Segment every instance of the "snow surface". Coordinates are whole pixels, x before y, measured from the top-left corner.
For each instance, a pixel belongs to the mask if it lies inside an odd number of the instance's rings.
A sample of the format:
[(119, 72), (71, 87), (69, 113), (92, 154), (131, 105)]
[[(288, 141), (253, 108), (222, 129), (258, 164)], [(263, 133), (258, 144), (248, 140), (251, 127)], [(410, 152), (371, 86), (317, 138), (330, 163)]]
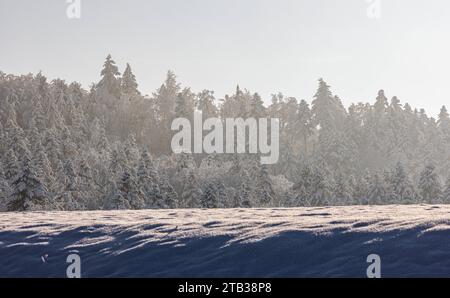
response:
[(0, 213), (0, 277), (65, 277), (67, 265), (66, 259), (73, 252), (80, 254), (82, 277), (365, 277), (368, 264), (365, 260), (369, 254), (378, 254), (381, 258), (381, 277), (450, 277), (450, 206), (440, 205), (415, 205), (405, 206), (392, 205), (388, 206), (365, 206), (301, 208), (249, 209), (193, 209), (118, 211), (53, 212)]

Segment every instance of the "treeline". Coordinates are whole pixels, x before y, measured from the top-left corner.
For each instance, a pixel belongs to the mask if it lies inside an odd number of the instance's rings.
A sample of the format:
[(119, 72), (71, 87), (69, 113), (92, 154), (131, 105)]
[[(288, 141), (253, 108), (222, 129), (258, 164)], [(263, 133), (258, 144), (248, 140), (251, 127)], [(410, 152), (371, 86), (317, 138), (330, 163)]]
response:
[[(357, 103), (345, 108), (340, 98), (332, 94), (329, 87), (322, 79), (311, 103), (281, 94), (274, 94), (270, 105), (266, 107), (260, 95), (238, 87), (233, 94), (217, 100), (212, 90), (195, 92), (177, 82), (175, 74), (169, 71), (163, 84), (150, 96), (141, 95), (129, 64), (122, 73), (108, 55), (101, 71), (101, 80), (85, 91), (76, 81), (69, 84), (59, 78), (49, 82), (42, 73), (17, 76), (0, 73), (0, 210), (18, 211), (31, 210), (69, 210), (220, 207), (310, 206), (364, 204), (450, 203), (450, 116), (443, 106), (437, 119), (428, 116), (424, 110), (414, 109), (394, 96), (389, 101), (383, 90), (379, 91), (374, 103)], [(234, 154), (172, 154), (170, 144), (173, 133), (170, 128), (173, 119), (179, 117), (192, 118), (195, 110), (201, 110), (204, 117), (234, 118), (271, 117), (280, 118), (280, 157), (277, 164), (262, 167), (258, 155)]]

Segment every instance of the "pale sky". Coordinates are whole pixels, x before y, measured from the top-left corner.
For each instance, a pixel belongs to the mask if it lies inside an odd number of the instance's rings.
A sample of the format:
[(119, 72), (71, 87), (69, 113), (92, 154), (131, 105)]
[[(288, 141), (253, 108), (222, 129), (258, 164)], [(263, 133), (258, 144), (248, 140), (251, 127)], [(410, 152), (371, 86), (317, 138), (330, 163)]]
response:
[(379, 89), (384, 89), (389, 99), (396, 94), (402, 102), (409, 102), (413, 107), (424, 108), (435, 117), (443, 103), (450, 107), (449, 83), (450, 73), (450, 0), (381, 0), (381, 16), (378, 20), (367, 16), (368, 0), (113, 0), (81, 0), (81, 19), (69, 19), (66, 14), (66, 0), (0, 0), (0, 71), (16, 74), (37, 73), (40, 69), (50, 79), (59, 77), (69, 82), (78, 81), (87, 89), (90, 83), (98, 80), (105, 57), (110, 52), (122, 72), (126, 62), (130, 63), (139, 83), (139, 89), (145, 94), (150, 94), (161, 85), (169, 68), (175, 72), (183, 86), (190, 86), (195, 92), (210, 88), (220, 98), (234, 91), (236, 84), (253, 92), (259, 92), (268, 103), (271, 94), (278, 92), (310, 101), (317, 88), (317, 79), (323, 77), (347, 107), (350, 102), (365, 101), (373, 102)]

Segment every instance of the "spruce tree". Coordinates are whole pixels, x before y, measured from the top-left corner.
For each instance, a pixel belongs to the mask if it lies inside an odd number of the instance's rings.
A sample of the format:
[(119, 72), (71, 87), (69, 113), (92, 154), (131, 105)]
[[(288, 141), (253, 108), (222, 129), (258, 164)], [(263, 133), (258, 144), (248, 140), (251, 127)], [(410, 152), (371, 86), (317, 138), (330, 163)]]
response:
[(388, 198), (387, 199), (388, 193), (388, 192), (385, 180), (383, 176), (377, 173), (375, 173), (372, 178), (370, 183), (368, 196), (367, 198), (367, 202), (363, 202), (363, 203), (372, 205), (381, 204), (385, 203)]
[(8, 211), (20, 211), (43, 210), (49, 207), (48, 205), (47, 190), (32, 168), (30, 159), (25, 155), (18, 174), (11, 184), (12, 190), (11, 198), (8, 204)]
[(136, 178), (132, 175), (128, 169), (125, 169), (120, 179), (117, 184), (117, 191), (115, 195), (115, 209), (142, 209), (145, 205), (144, 200), (144, 196), (142, 192), (138, 187), (136, 180)]
[(296, 132), (303, 142), (304, 150), (304, 154), (307, 155), (308, 153), (308, 138), (312, 135), (313, 131), (313, 127), (311, 121), (311, 111), (309, 107), (309, 105), (305, 100), (301, 100), (298, 107), (298, 117), (295, 123), (296, 131)]
[(137, 175), (137, 179), (138, 186), (144, 194), (144, 198), (145, 204), (147, 208), (158, 208), (164, 206), (162, 193), (160, 187), (160, 177), (155, 169), (151, 159), (150, 155), (147, 150), (144, 150), (141, 155), (138, 168)]
[(193, 116), (195, 108), (195, 96), (190, 90), (190, 89), (185, 88), (182, 92), (178, 93), (176, 100), (175, 107), (175, 117), (178, 118), (185, 118), (191, 120), (193, 119)]
[(321, 163), (313, 169), (312, 178), (311, 183), (312, 181), (311, 194), (309, 204), (312, 206), (325, 206), (331, 203), (332, 195), (333, 180), (327, 167), (324, 163)]
[(392, 188), (393, 196), (392, 200), (396, 203), (402, 204), (403, 203), (413, 203), (415, 199), (415, 194), (414, 187), (407, 174), (401, 162), (398, 162), (391, 176), (390, 183)]
[(250, 109), (250, 113), (248, 116), (248, 117), (252, 117), (257, 119), (262, 118), (264, 118), (266, 115), (266, 108), (264, 107), (264, 103), (261, 97), (258, 93), (254, 93), (254, 94), (251, 99)]
[(7, 152), (6, 156), (4, 159), (4, 174), (5, 178), (7, 181), (11, 181), (19, 172), (19, 164), (15, 154), (13, 150), (9, 149)]
[(319, 86), (317, 91), (312, 102), (312, 112), (314, 123), (315, 125), (319, 125), (321, 129), (328, 130), (333, 130), (340, 127), (343, 123), (343, 120), (345, 116), (344, 112), (342, 109), (340, 101), (335, 98), (331, 93), (330, 88), (327, 84), (323, 79), (319, 79)]
[(37, 150), (34, 163), (37, 175), (44, 184), (46, 185), (47, 189), (51, 189), (50, 188), (54, 182), (54, 177), (53, 170), (45, 152), (42, 146), (40, 146)]
[(140, 93), (137, 88), (138, 88), (138, 84), (137, 84), (135, 76), (132, 72), (130, 65), (127, 62), (126, 68), (123, 74), (121, 81), (121, 91), (124, 96), (126, 96), (127, 101), (128, 100), (132, 100), (135, 96), (140, 95)]
[(304, 165), (296, 182), (293, 186), (293, 190), (295, 194), (296, 198), (296, 206), (311, 206), (310, 201), (311, 201), (313, 182), (313, 173), (312, 168), (308, 165)]
[(449, 177), (446, 182), (445, 190), (444, 191), (442, 195), (442, 203), (447, 204), (449, 204), (450, 202), (450, 177)]
[(185, 178), (183, 189), (181, 196), (181, 201), (183, 206), (187, 208), (196, 208), (200, 206), (200, 204), (202, 193), (198, 180), (193, 170), (191, 169), (187, 171), (187, 174)]
[(218, 110), (214, 103), (215, 102), (214, 91), (206, 90), (201, 91), (197, 96), (197, 106), (198, 110), (202, 112), (202, 115), (203, 119), (213, 118), (218, 116)]
[(338, 174), (335, 182), (334, 193), (334, 198), (333, 205), (347, 205), (352, 203), (353, 201), (353, 190), (347, 180), (345, 176), (341, 173), (339, 174)]
[(273, 189), (272, 181), (268, 172), (268, 170), (267, 165), (261, 165), (257, 181), (257, 187), (259, 195), (259, 206), (269, 206), (274, 203), (275, 193)]
[(235, 195), (233, 206), (233, 208), (250, 208), (254, 206), (253, 203), (254, 201), (252, 197), (252, 189), (250, 185), (251, 184), (247, 173), (244, 172), (244, 174), (242, 178), (241, 183)]
[(219, 191), (215, 181), (211, 181), (206, 185), (205, 189), (202, 194), (201, 199), (200, 206), (203, 208), (217, 208), (219, 205), (219, 200), (218, 193)]
[(440, 182), (439, 177), (435, 171), (435, 166), (430, 164), (423, 169), (420, 175), (418, 186), (420, 193), (423, 202), (430, 203), (434, 203), (440, 200), (442, 193), (442, 187)]
[(8, 181), (7, 181), (3, 172), (3, 170), (0, 166), (0, 212), (6, 211), (7, 209), (8, 197), (9, 199), (10, 195), (11, 189), (10, 189)]
[(171, 208), (169, 209), (177, 208), (185, 206), (179, 202), (179, 197), (172, 185), (171, 185), (167, 176), (163, 175), (161, 178), (160, 183), (160, 188), (161, 192), (162, 200), (157, 202), (157, 206), (161, 208)]
[(101, 79), (97, 85), (99, 89), (105, 91), (110, 95), (114, 96), (118, 99), (120, 92), (120, 82), (119, 78), (120, 72), (119, 72), (114, 60), (113, 61), (111, 55), (108, 55), (104, 63), (103, 68), (101, 72)]

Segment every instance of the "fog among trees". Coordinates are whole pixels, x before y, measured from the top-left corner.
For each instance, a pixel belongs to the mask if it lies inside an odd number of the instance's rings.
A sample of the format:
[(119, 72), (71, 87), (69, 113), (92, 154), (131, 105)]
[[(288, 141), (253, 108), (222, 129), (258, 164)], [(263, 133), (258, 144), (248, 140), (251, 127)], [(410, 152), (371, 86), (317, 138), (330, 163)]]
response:
[[(317, 91), (310, 102), (278, 93), (272, 96), (270, 105), (266, 106), (258, 93), (237, 86), (232, 94), (217, 99), (212, 90), (192, 90), (178, 82), (175, 74), (169, 71), (161, 86), (150, 96), (141, 94), (130, 64), (121, 71), (109, 55), (101, 68), (101, 79), (85, 91), (78, 82), (68, 83), (61, 79), (50, 81), (41, 73), (17, 76), (0, 72), (0, 211), (172, 208), (190, 208), (279, 207), (372, 204), (450, 203), (450, 116), (444, 105), (436, 119), (427, 115), (424, 109), (417, 110), (395, 96), (389, 97), (382, 89), (366, 102), (353, 103), (347, 109), (323, 79), (319, 79)], [(280, 155), (278, 163), (269, 166), (260, 164), (258, 154), (173, 154), (170, 145), (174, 132), (170, 128), (173, 119), (179, 117), (192, 118), (195, 110), (201, 110), (204, 117), (280, 118)], [(442, 102), (449, 101), (443, 94)]]

